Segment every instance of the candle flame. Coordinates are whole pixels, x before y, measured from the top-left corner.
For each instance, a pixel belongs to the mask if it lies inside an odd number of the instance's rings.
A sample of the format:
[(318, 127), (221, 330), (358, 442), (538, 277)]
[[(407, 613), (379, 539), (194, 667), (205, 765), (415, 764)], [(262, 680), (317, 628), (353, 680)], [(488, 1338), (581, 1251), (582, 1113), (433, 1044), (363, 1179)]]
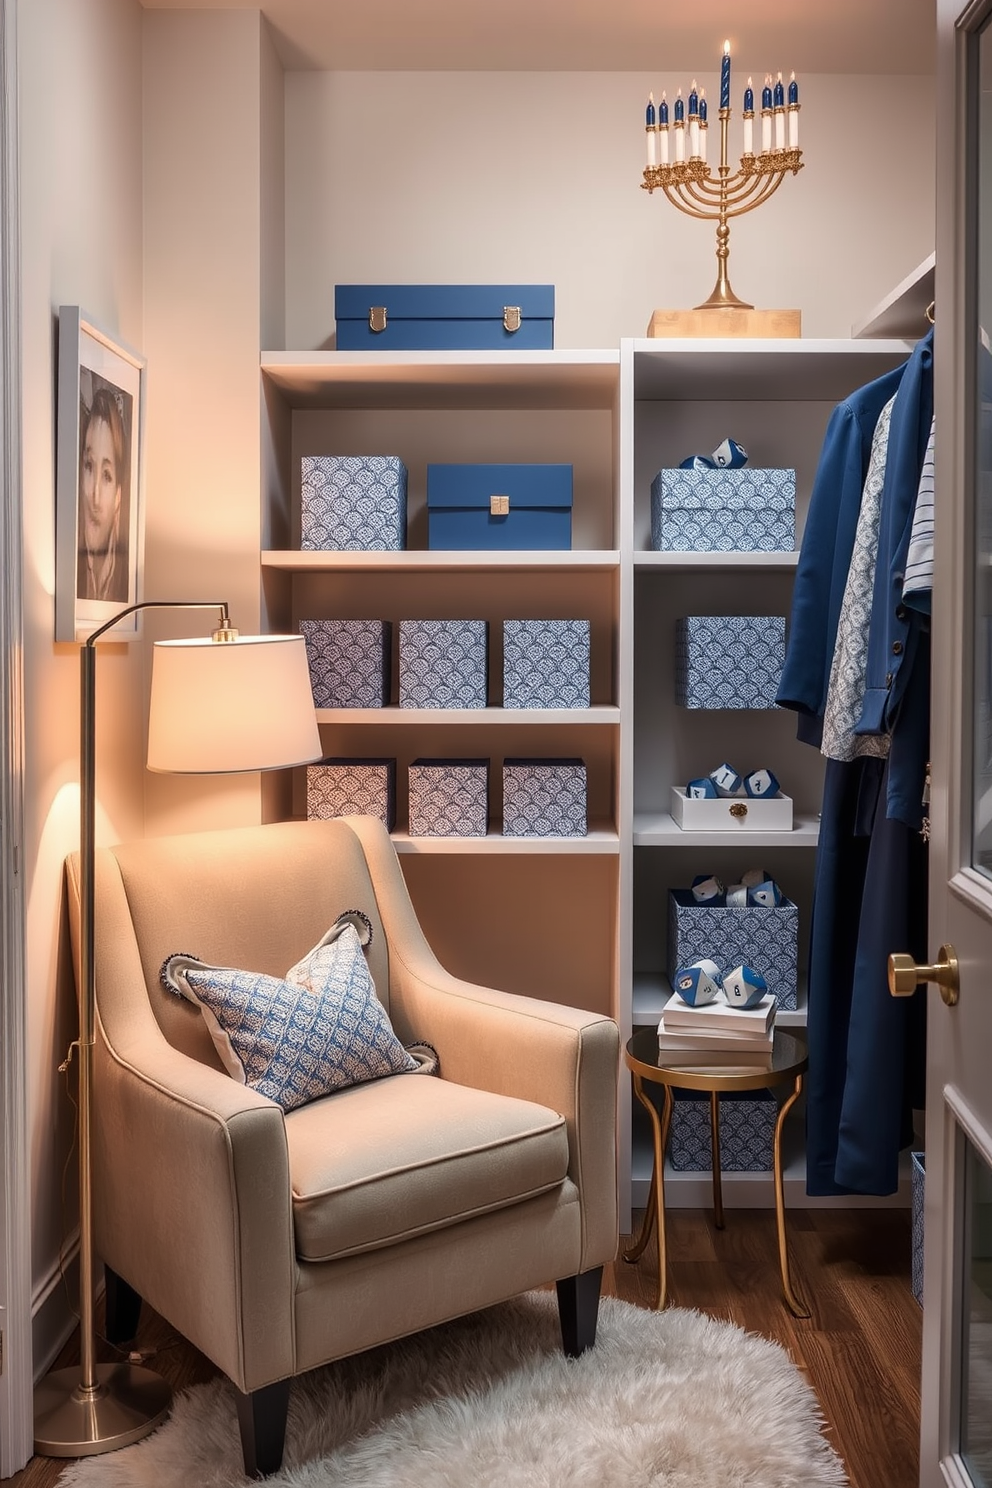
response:
[(752, 77), (749, 76), (748, 81), (748, 88), (753, 90), (753, 82)]
[(782, 81), (782, 74), (780, 70), (777, 75), (777, 81), (780, 82)]
[(796, 79), (796, 75), (794, 69), (790, 75), (790, 81), (794, 82)]
[(729, 40), (725, 40), (723, 50), (725, 55), (729, 55), (730, 51), (730, 44)]
[(691, 86), (691, 91), (695, 92), (697, 89), (697, 82), (695, 78), (693, 78)]
[(649, 102), (652, 103), (654, 102), (654, 98), (653, 91), (652, 91), (650, 92), (649, 93)]

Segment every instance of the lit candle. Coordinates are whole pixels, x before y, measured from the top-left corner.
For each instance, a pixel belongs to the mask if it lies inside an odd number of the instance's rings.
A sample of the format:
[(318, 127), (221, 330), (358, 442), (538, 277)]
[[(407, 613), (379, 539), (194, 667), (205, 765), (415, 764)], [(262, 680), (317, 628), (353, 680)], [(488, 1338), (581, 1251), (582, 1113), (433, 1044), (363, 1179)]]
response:
[(788, 89), (788, 101), (789, 105), (798, 105), (799, 101), (798, 86), (794, 70), (790, 77), (790, 81)]
[(771, 151), (772, 139), (772, 92), (770, 75), (766, 74), (764, 86), (762, 90), (761, 129), (761, 150), (763, 154)]
[(720, 109), (730, 109), (730, 42), (725, 40), (721, 68), (720, 97)]
[(690, 118), (698, 113), (697, 81), (693, 79), (690, 89), (688, 100), (688, 114)]
[(743, 109), (745, 113), (753, 113), (754, 109), (754, 103), (753, 80), (749, 75), (747, 86), (744, 93)]
[(685, 107), (680, 88), (675, 101), (674, 110), (675, 158), (675, 164), (684, 162), (685, 156)]
[(699, 156), (703, 163), (707, 161), (708, 109), (704, 90), (700, 93), (699, 104)]
[(669, 165), (669, 111), (665, 92), (663, 92), (658, 111), (659, 124), (658, 129), (658, 140), (660, 147), (660, 165)]
[(753, 154), (753, 127), (754, 99), (752, 78), (748, 77), (748, 84), (744, 94), (743, 127), (743, 154)]
[(653, 91), (649, 95), (646, 114), (647, 166), (654, 169), (657, 163), (656, 140), (656, 111), (653, 98)]
[(700, 152), (699, 139), (699, 113), (697, 87), (696, 80), (693, 78), (688, 100), (688, 142), (690, 158), (697, 158)]
[(774, 87), (774, 97), (773, 101), (774, 107), (784, 107), (785, 103), (784, 90), (781, 71), (779, 72)]
[(676, 125), (683, 123), (684, 125), (685, 109), (684, 99), (682, 99), (681, 88), (679, 88), (677, 94), (674, 106), (674, 121)]
[(775, 150), (784, 150), (786, 143), (786, 126), (784, 100), (784, 91), (781, 72), (779, 73), (777, 81), (774, 86), (774, 94)]

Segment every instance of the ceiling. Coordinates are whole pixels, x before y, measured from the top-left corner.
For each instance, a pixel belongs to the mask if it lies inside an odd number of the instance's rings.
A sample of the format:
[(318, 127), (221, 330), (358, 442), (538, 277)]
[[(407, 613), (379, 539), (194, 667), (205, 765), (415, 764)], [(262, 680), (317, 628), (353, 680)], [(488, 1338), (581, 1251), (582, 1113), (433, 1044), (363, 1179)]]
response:
[(730, 38), (736, 64), (754, 71), (780, 68), (799, 72), (923, 74), (934, 71), (935, 0), (746, 0), (562, 0), (260, 0), (141, 0), (146, 9), (260, 9), (268, 17), (283, 64), (289, 70), (623, 71), (668, 73), (716, 71), (724, 38)]

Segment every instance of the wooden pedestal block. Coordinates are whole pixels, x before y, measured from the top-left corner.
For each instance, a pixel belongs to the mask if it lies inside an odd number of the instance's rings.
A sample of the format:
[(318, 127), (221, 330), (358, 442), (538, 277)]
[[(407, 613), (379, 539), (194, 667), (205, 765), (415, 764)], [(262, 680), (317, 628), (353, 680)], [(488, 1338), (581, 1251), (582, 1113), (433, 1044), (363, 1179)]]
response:
[(718, 309), (668, 310), (658, 309), (653, 313), (647, 332), (648, 338), (799, 338), (801, 334), (801, 310), (764, 310), (727, 307)]

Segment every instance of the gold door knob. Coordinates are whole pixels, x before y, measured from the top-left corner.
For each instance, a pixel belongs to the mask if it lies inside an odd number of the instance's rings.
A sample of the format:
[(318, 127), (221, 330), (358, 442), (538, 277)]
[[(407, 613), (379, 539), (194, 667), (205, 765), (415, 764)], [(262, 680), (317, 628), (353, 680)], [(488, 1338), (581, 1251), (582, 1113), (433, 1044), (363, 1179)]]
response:
[(954, 947), (950, 945), (941, 945), (935, 965), (919, 965), (906, 953), (893, 953), (888, 958), (888, 980), (890, 993), (895, 997), (911, 996), (919, 984), (934, 982), (938, 985), (941, 997), (947, 1006), (955, 1006), (959, 997), (959, 963)]

